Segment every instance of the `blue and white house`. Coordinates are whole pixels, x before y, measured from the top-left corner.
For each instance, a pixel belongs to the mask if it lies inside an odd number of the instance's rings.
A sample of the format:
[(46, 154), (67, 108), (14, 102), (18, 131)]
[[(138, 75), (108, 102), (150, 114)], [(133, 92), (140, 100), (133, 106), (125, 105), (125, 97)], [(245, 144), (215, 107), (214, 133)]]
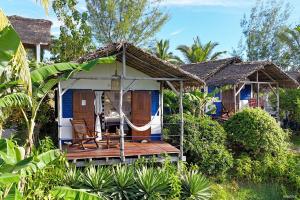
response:
[[(234, 58), (230, 58), (204, 62), (184, 65), (181, 66), (182, 69), (196, 75), (200, 78), (205, 81), (206, 85), (205, 89), (209, 94), (217, 89), (220, 91), (215, 94), (218, 100), (214, 102), (217, 109), (216, 114), (212, 115), (215, 117), (221, 117), (225, 114), (230, 115), (246, 107), (260, 107), (266, 110), (275, 117), (279, 118), (279, 99), (278, 88), (296, 88), (299, 86), (298, 82), (271, 62), (260, 61), (252, 62), (244, 62), (240, 59), (235, 57)], [(270, 105), (269, 97), (272, 93), (276, 96), (277, 102), (275, 107)]]
[[(83, 62), (105, 57), (114, 57), (114, 62), (98, 64), (89, 71), (82, 71), (75, 74), (69, 79), (59, 83), (57, 99), (58, 105), (59, 142), (61, 149), (66, 144), (73, 141), (74, 138), (70, 119), (84, 119), (89, 129), (93, 130), (97, 133), (99, 141), (102, 141), (104, 133), (116, 133), (120, 135), (120, 152), (118, 155), (123, 161), (126, 156), (126, 141), (134, 141), (146, 143), (156, 142), (162, 140), (163, 113), (163, 88), (167, 86), (178, 92), (180, 99), (180, 112), (183, 113), (182, 100), (183, 90), (185, 86), (194, 86), (198, 87), (203, 85), (203, 81), (199, 78), (185, 71), (180, 68), (160, 59), (137, 47), (128, 43), (111, 44), (83, 57), (78, 60), (78, 62)], [(178, 139), (182, 142), (183, 138), (183, 117), (182, 124)], [(181, 158), (183, 157), (182, 145), (178, 151)], [(159, 153), (169, 153), (167, 152), (156, 152)]]

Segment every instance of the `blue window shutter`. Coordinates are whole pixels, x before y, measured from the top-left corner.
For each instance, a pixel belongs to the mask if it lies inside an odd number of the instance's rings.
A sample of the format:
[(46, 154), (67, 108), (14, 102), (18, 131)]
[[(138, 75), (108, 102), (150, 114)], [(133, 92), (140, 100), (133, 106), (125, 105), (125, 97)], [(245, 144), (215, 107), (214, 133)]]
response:
[(245, 85), (243, 89), (241, 90), (240, 95), (240, 100), (249, 100), (251, 97), (251, 85)]
[(155, 90), (151, 91), (151, 114), (153, 117), (156, 113), (159, 107), (159, 92), (158, 90)]
[(63, 94), (62, 99), (62, 117), (65, 118), (73, 118), (73, 91), (70, 89), (68, 90)]

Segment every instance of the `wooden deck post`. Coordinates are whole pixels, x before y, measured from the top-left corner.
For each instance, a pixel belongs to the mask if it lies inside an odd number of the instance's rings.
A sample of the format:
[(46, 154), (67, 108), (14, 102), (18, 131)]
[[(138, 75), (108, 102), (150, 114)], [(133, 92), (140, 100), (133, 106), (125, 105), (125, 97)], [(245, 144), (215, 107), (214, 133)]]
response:
[(126, 68), (126, 57), (125, 52), (126, 50), (124, 45), (123, 44), (122, 61), (122, 70), (120, 78), (120, 92), (119, 105), (120, 123), (120, 135), (121, 133), (120, 142), (120, 157), (122, 162), (125, 162), (124, 143), (124, 118), (122, 110), (123, 102), (123, 91), (124, 77), (126, 73), (125, 74)]
[(183, 109), (183, 81), (180, 81), (180, 92), (179, 99), (180, 97), (179, 103), (180, 103), (179, 107), (180, 117), (180, 160), (182, 161), (184, 160), (183, 151), (183, 143), (184, 137), (183, 139), (184, 131), (184, 126)]
[(164, 82), (162, 80), (160, 83), (160, 108), (161, 106), (160, 110), (160, 114), (161, 130), (161, 140), (163, 140), (163, 133), (162, 135), (163, 131), (163, 90), (164, 84), (163, 86)]
[(279, 85), (277, 82), (276, 87), (276, 94), (277, 92), (276, 96), (277, 100), (276, 105), (277, 110), (276, 108), (277, 114), (276, 112), (277, 118), (278, 123), (280, 121), (280, 117), (279, 113), (280, 109), (280, 102), (279, 89)]
[(233, 91), (234, 95), (233, 94), (234, 100), (234, 113), (238, 112), (237, 111), (237, 107), (236, 94), (236, 86), (234, 83), (233, 87)]
[(58, 85), (57, 96), (58, 104), (57, 102), (58, 108), (58, 143), (59, 143), (58, 145), (60, 150), (62, 150), (61, 132), (61, 126), (62, 110), (62, 93), (61, 84), (59, 81)]
[(39, 63), (41, 62), (41, 44), (39, 43), (37, 44), (36, 45), (36, 62)]
[(259, 92), (260, 88), (258, 71), (256, 73), (257, 89), (257, 107), (259, 107)]

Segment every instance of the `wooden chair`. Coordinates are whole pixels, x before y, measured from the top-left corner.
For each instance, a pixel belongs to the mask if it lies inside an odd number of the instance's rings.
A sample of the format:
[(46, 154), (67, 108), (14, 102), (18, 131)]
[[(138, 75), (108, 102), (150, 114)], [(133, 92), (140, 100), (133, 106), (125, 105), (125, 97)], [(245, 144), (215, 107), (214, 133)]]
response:
[(94, 131), (89, 130), (85, 120), (77, 119), (70, 119), (70, 121), (72, 125), (74, 133), (75, 139), (74, 137), (75, 142), (73, 143), (79, 143), (79, 144), (83, 150), (84, 148), (85, 150), (84, 143), (90, 142), (88, 141), (93, 141), (96, 145), (97, 148), (99, 148), (99, 146), (96, 140), (97, 136), (96, 132)]

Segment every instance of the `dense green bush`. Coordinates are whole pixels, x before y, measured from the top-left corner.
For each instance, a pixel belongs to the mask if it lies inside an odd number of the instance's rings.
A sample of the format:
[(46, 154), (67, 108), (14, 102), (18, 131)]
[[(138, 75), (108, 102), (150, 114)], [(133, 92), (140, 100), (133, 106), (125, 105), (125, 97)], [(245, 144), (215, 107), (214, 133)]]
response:
[[(281, 118), (285, 118), (287, 117), (289, 121), (290, 128), (298, 128), (295, 126), (299, 126), (300, 122), (300, 90), (298, 89), (280, 89), (279, 94), (280, 110), (280, 114)], [(276, 96), (273, 94), (270, 98), (274, 108), (276, 105)], [(288, 117), (287, 115), (288, 113)]]
[(227, 121), (224, 126), (228, 134), (229, 146), (232, 149), (234, 158), (233, 176), (240, 180), (244, 180), (258, 182), (262, 182), (275, 181), (279, 183), (282, 183), (297, 190), (300, 190), (299, 180), (300, 176), (297, 173), (297, 166), (299, 162), (294, 155), (289, 153), (287, 148), (289, 144), (287, 140), (288, 138), (288, 133), (281, 128), (274, 118), (264, 111), (260, 109), (252, 109), (248, 108), (236, 114)]
[(260, 109), (247, 108), (242, 111), (237, 113), (227, 121), (224, 125), (224, 127), (228, 135), (228, 139), (231, 147), (236, 155), (246, 153), (252, 157), (255, 158), (270, 154), (274, 155), (286, 150), (288, 146), (288, 133), (283, 130), (276, 121), (273, 117), (272, 117), (266, 112)]
[[(226, 173), (231, 167), (233, 162), (232, 157), (230, 153), (226, 148), (226, 134), (222, 126), (218, 122), (214, 121), (208, 117), (199, 118), (188, 115), (184, 115), (184, 152), (187, 157), (187, 161), (198, 165), (201, 172), (207, 175), (216, 177), (221, 178), (225, 177)], [(179, 137), (172, 136), (174, 135), (179, 135), (179, 129), (180, 131), (179, 123), (180, 119), (179, 115), (173, 115), (165, 118), (166, 122), (164, 133), (164, 137), (168, 139), (172, 143), (176, 145), (179, 141)]]

